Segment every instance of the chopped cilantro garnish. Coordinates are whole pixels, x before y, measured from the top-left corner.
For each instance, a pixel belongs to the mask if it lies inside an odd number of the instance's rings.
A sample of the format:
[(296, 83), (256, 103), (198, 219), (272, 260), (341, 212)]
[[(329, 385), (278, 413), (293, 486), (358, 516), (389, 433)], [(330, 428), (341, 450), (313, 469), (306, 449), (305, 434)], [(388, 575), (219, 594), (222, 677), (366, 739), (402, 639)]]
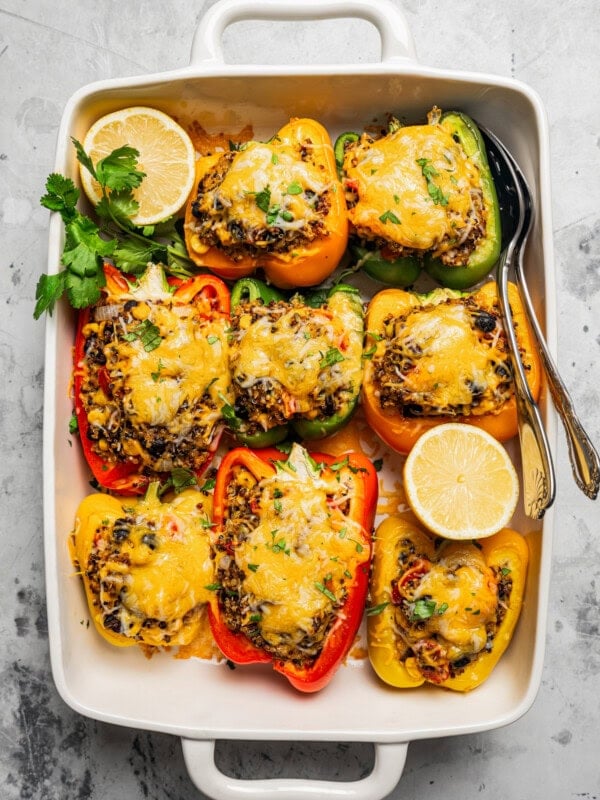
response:
[(328, 367), (345, 360), (345, 358), (339, 350), (334, 347), (330, 347), (321, 360), (319, 365), (321, 369)]
[(425, 158), (420, 158), (415, 161), (421, 168), (423, 176), (425, 177), (428, 192), (435, 205), (447, 206), (448, 202), (448, 197), (444, 195), (441, 189), (434, 183), (433, 178), (439, 176), (439, 172), (432, 165), (430, 160)]
[(430, 618), (434, 613), (436, 609), (436, 601), (432, 599), (418, 599), (411, 606), (411, 620), (425, 620)]
[(389, 605), (389, 601), (385, 601), (375, 606), (369, 607), (366, 608), (366, 616), (374, 616), (378, 615)]
[(149, 352), (159, 347), (162, 340), (160, 334), (159, 328), (148, 319), (144, 319), (135, 329), (123, 335), (124, 339), (129, 342), (139, 339), (143, 346), (145, 351)]
[(388, 222), (395, 224), (401, 224), (400, 220), (395, 213), (390, 210), (386, 210), (379, 218), (380, 221), (385, 224)]
[(164, 367), (164, 365), (161, 359), (160, 358), (157, 366), (157, 370), (155, 372), (151, 372), (151, 377), (154, 382), (158, 382), (160, 378), (161, 372)]
[(266, 213), (269, 211), (271, 194), (270, 188), (267, 185), (263, 190), (255, 194), (255, 202), (259, 209)]
[(324, 584), (319, 582), (314, 583), (315, 588), (327, 597), (331, 602), (336, 603), (337, 599), (333, 592), (330, 591)]

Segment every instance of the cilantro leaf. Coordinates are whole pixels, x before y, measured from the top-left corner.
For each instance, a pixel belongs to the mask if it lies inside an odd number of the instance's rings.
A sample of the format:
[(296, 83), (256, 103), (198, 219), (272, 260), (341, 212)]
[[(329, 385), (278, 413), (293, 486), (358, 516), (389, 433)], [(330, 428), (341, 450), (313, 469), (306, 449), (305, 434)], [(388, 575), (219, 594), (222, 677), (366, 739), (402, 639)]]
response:
[(41, 205), (52, 211), (59, 212), (64, 222), (70, 222), (77, 216), (76, 205), (80, 194), (72, 180), (57, 173), (51, 173), (46, 180), (46, 194), (40, 198)]
[(91, 158), (85, 151), (82, 145), (75, 137), (71, 137), (71, 140), (75, 148), (78, 161), (89, 171), (92, 176), (97, 179), (96, 171)]
[(63, 272), (66, 293), (69, 301), (73, 308), (84, 308), (94, 304), (100, 299), (101, 292), (101, 288), (105, 283), (105, 277), (103, 271), (99, 270), (98, 274), (92, 277), (86, 276), (80, 276), (70, 271)]
[(366, 616), (375, 616), (381, 614), (385, 608), (389, 605), (389, 601), (385, 601), (375, 606), (367, 607), (366, 610)]
[(319, 591), (333, 603), (337, 603), (337, 598), (323, 583), (319, 582), (314, 583), (315, 588)]
[(235, 431), (240, 429), (241, 425), (241, 421), (236, 414), (234, 406), (229, 403), (225, 397), (219, 393), (219, 398), (223, 401), (224, 405), (221, 408), (221, 413), (226, 423), (231, 430)]
[(51, 275), (45, 274), (41, 275), (36, 288), (36, 303), (34, 311), (34, 319), (39, 319), (42, 314), (47, 311), (51, 314), (55, 304), (65, 291), (65, 278), (66, 274), (64, 271), (59, 273)]
[(146, 174), (136, 168), (139, 151), (127, 145), (125, 145), (116, 149), (97, 163), (95, 169), (98, 182), (104, 187), (113, 191), (130, 190), (139, 186)]
[(334, 347), (330, 347), (323, 357), (320, 362), (319, 366), (322, 370), (327, 367), (332, 366), (337, 363), (345, 360), (345, 358), (339, 350)]
[(128, 333), (124, 334), (123, 338), (129, 342), (135, 341), (136, 339), (140, 340), (146, 352), (150, 352), (159, 347), (162, 340), (160, 333), (160, 329), (148, 319), (144, 319), (138, 326)]
[(388, 222), (395, 224), (401, 224), (400, 220), (395, 213), (390, 210), (386, 210), (378, 219), (384, 224)]
[(111, 255), (116, 245), (116, 239), (108, 240), (101, 238), (98, 226), (89, 218), (78, 214), (72, 222), (66, 225), (66, 234), (64, 251), (60, 262), (72, 272), (81, 277), (92, 277), (102, 271), (97, 259)]
[(136, 214), (139, 208), (139, 204), (134, 198), (129, 189), (114, 191), (108, 195), (104, 195), (97, 205), (95, 210), (99, 217), (105, 220), (112, 220), (121, 225), (127, 228), (133, 227), (130, 218)]
[(411, 606), (411, 620), (414, 621), (427, 619), (431, 617), (436, 609), (436, 601), (432, 599), (421, 598), (415, 601)]
[(181, 492), (185, 489), (196, 485), (197, 481), (193, 472), (187, 469), (180, 467), (176, 467), (171, 470), (171, 472), (169, 480), (176, 494)]
[(112, 254), (113, 261), (118, 268), (124, 272), (138, 275), (144, 272), (149, 262), (160, 263), (165, 263), (167, 260), (167, 250), (165, 246), (150, 241), (147, 242), (132, 238), (120, 240)]

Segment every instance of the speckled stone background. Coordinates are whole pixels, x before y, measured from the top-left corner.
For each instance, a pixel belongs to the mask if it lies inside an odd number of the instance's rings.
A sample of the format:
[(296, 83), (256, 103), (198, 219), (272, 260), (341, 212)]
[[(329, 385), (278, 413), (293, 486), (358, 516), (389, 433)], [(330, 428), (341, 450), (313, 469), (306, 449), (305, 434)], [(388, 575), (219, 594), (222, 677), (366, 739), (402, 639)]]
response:
[[(44, 325), (32, 319), (35, 284), (46, 263), (48, 213), (37, 204), (54, 161), (55, 138), (65, 102), (77, 88), (94, 80), (170, 69), (187, 64), (194, 27), (211, 2), (148, 0), (0, 0), (0, 71), (3, 103), (0, 118), (1, 241), (0, 264), (0, 449), (1, 502), (0, 795), (1, 800), (193, 800), (201, 796), (188, 778), (177, 738), (104, 725), (78, 716), (63, 704), (54, 688), (49, 666), (44, 591), (41, 459)], [(598, 200), (600, 183), (600, 11), (597, 0), (504, 0), (495, 4), (461, 0), (404, 0), (403, 4), (422, 64), (511, 75), (535, 87), (546, 104), (550, 125), (554, 228), (558, 297), (558, 363), (591, 437), (600, 443), (600, 205)], [(573, 484), (561, 430), (556, 451), (558, 486), (555, 515), (554, 568), (549, 610), (546, 659), (541, 688), (531, 711), (511, 726), (479, 735), (411, 743), (403, 777), (390, 798), (439, 800), (487, 798), (521, 800), (588, 800), (600, 799), (600, 506), (584, 498)], [(218, 745), (218, 766), (237, 777), (285, 775), (352, 779), (369, 772), (373, 751), (369, 745), (224, 743)], [(263, 24), (258, 42), (253, 30), (225, 33), (226, 51), (229, 61), (357, 61), (377, 58), (377, 38), (357, 34), (352, 24), (338, 24), (324, 46), (301, 24), (281, 35)]]

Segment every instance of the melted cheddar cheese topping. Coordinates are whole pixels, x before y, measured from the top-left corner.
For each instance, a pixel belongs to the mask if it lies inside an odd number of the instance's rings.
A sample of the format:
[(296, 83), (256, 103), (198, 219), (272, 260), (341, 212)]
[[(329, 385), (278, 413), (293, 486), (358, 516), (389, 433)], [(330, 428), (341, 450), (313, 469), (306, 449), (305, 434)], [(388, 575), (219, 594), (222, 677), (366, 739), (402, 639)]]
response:
[(457, 415), (497, 413), (511, 395), (510, 371), (504, 333), (498, 317), (466, 300), (451, 299), (441, 303), (426, 305), (412, 310), (402, 317), (388, 322), (384, 353), (374, 360), (382, 407), (408, 408), (412, 414), (435, 415)]
[(120, 304), (108, 305), (110, 313), (104, 317), (102, 305), (96, 310), (97, 320), (84, 327), (86, 363), (78, 366), (85, 374), (80, 394), (87, 416), (93, 449), (107, 461), (135, 459), (152, 471), (161, 472), (180, 466), (191, 469), (201, 469), (222, 422), (223, 398), (230, 398), (227, 337), (228, 319), (224, 314), (210, 314), (203, 306), (181, 302), (165, 288), (157, 287), (159, 266), (153, 264), (140, 291), (133, 290), (131, 299), (124, 298)]
[(161, 503), (151, 489), (147, 497), (138, 501), (128, 499), (126, 506), (121, 499), (104, 495), (89, 495), (78, 508), (71, 544), (72, 558), (81, 570), (92, 616), (98, 630), (111, 643), (122, 646), (138, 643), (155, 647), (188, 644), (201, 628), (201, 609), (211, 598), (211, 590), (204, 588), (213, 582), (213, 568), (208, 534), (210, 502), (206, 496), (194, 490), (185, 490), (170, 503)]
[(174, 432), (178, 427), (182, 435), (186, 433), (186, 415), (180, 410), (191, 406), (206, 392), (212, 403), (203, 406), (203, 423), (212, 428), (220, 418), (218, 396), (228, 391), (227, 371), (226, 318), (208, 319), (198, 318), (192, 307), (180, 306), (176, 308), (163, 305), (151, 305), (147, 319), (159, 330), (160, 345), (148, 353), (141, 340), (124, 341), (121, 337), (113, 340), (106, 349), (115, 377), (116, 390), (122, 394), (124, 411), (134, 424), (160, 425), (169, 426)]
[(190, 224), (196, 236), (194, 241), (200, 252), (209, 245), (216, 244), (225, 250), (235, 251), (242, 246), (262, 250), (281, 249), (272, 232), (273, 227), (284, 233), (283, 239), (290, 242), (299, 236), (308, 236), (312, 226), (321, 224), (324, 213), (318, 202), (332, 187), (331, 180), (326, 176), (318, 148), (332, 146), (323, 144), (290, 142), (276, 137), (268, 142), (250, 141), (237, 152), (207, 156), (200, 163), (204, 175), (199, 184), (198, 195), (193, 205), (194, 221)]
[(347, 151), (344, 162), (346, 182), (356, 194), (356, 202), (348, 210), (349, 218), (359, 236), (368, 239), (381, 239), (393, 242), (411, 250), (425, 251), (433, 250), (436, 255), (453, 247), (456, 242), (457, 229), (465, 228), (473, 208), (472, 190), (481, 191), (479, 169), (468, 157), (462, 148), (441, 125), (406, 126), (375, 141), (364, 135), (359, 143)]
[(280, 411), (285, 419), (299, 414), (310, 418), (317, 415), (319, 406), (324, 405), (323, 396), (334, 398), (340, 403), (359, 390), (362, 380), (362, 351), (363, 329), (361, 316), (357, 312), (355, 303), (342, 292), (336, 292), (329, 299), (326, 306), (314, 309), (297, 303), (275, 305), (256, 310), (254, 321), (249, 311), (234, 319), (232, 325), (234, 331), (230, 360), (234, 387), (238, 395), (264, 384), (277, 387)]
[(449, 547), (422, 578), (414, 594), (414, 601), (428, 597), (435, 601), (437, 610), (443, 609), (442, 613), (432, 613), (419, 633), (440, 637), (445, 641), (447, 658), (451, 661), (457, 660), (466, 654), (471, 655), (481, 652), (486, 647), (489, 625), (496, 620), (498, 598), (496, 582), (493, 572), (487, 565), (479, 550), (474, 545), (461, 543)]
[[(338, 611), (343, 605), (347, 589), (360, 563), (364, 562), (366, 549), (361, 543), (363, 534), (357, 523), (347, 517), (343, 508), (352, 492), (352, 474), (348, 471), (341, 481), (336, 480), (339, 474), (316, 468), (303, 448), (294, 445), (287, 462), (282, 463), (273, 477), (262, 479), (252, 492), (259, 509), (251, 521), (243, 515), (229, 522), (236, 539), (234, 555), (239, 584), (241, 627), (266, 649), (282, 658), (309, 658), (317, 655), (323, 640)], [(230, 555), (217, 557), (217, 571)]]

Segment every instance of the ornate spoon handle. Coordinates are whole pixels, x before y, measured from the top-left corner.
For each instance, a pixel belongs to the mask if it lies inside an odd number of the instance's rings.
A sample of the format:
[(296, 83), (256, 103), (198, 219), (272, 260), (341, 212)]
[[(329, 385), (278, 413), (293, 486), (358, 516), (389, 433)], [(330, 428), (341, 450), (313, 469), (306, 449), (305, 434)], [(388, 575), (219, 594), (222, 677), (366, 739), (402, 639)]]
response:
[(552, 504), (555, 494), (555, 479), (550, 449), (537, 404), (531, 394), (520, 355), (508, 298), (507, 286), (509, 262), (514, 247), (509, 246), (508, 250), (504, 251), (500, 259), (497, 272), (497, 284), (501, 310), (504, 318), (513, 371), (513, 379), (517, 406), (522, 469), (523, 491), (523, 501), (526, 514), (533, 519), (541, 519), (548, 507)]
[(520, 252), (515, 271), (516, 280), (529, 320), (537, 341), (551, 396), (565, 430), (570, 460), (574, 478), (577, 485), (591, 500), (597, 497), (600, 485), (600, 458), (575, 412), (570, 395), (555, 365), (538, 322), (524, 277)]

